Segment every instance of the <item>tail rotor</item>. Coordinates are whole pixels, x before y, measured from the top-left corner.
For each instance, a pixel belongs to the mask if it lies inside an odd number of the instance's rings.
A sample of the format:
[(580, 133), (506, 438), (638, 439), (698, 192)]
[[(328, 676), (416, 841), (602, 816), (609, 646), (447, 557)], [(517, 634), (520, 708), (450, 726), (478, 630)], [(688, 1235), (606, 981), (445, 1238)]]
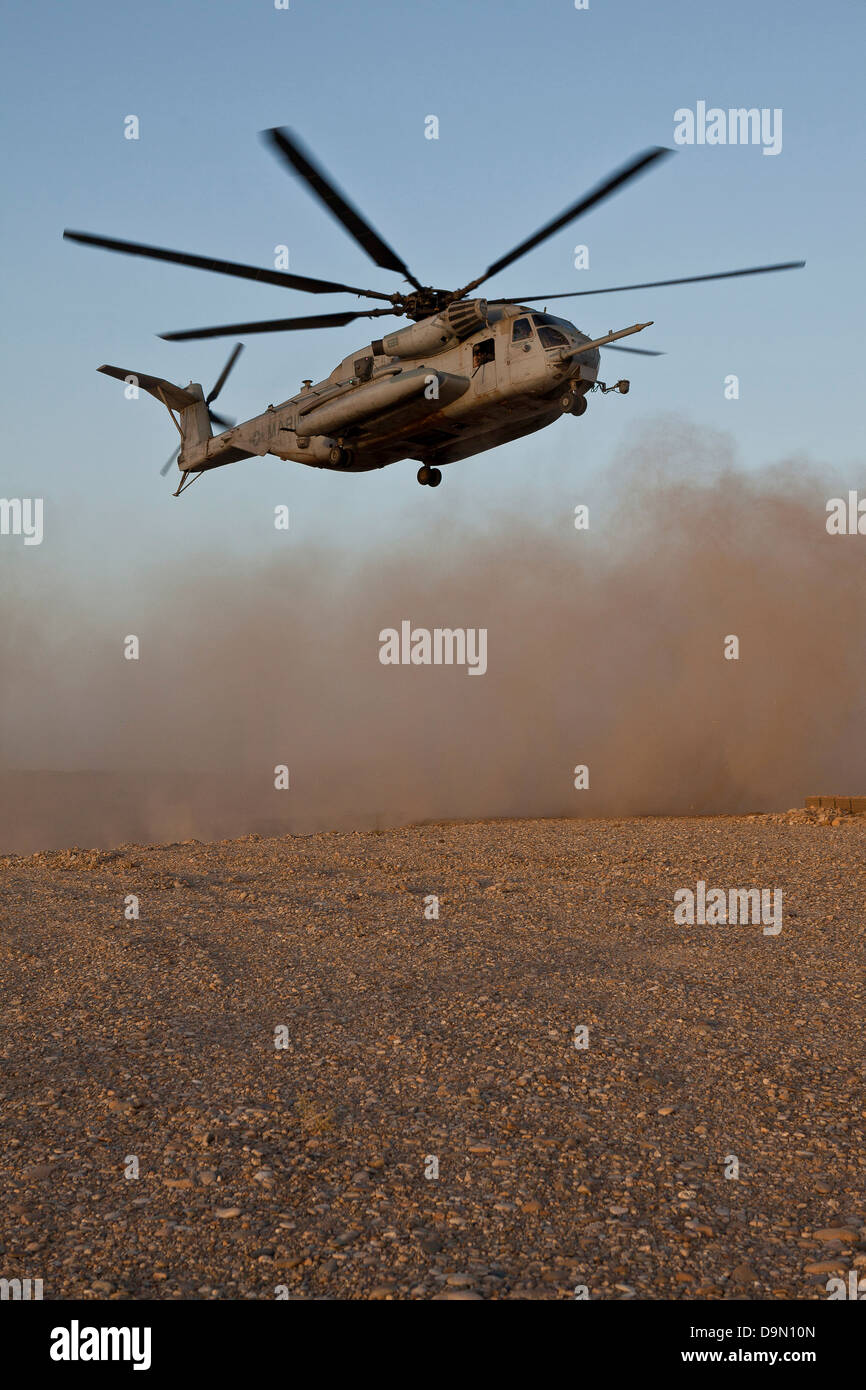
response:
[[(222, 416), (211, 409), (211, 404), (220, 394), (243, 348), (244, 344), (239, 342), (235, 346), (212, 389), (205, 398), (205, 403), (208, 408), (208, 417), (211, 423), (221, 429), (231, 428), (236, 422), (232, 419)], [(160, 470), (160, 476), (166, 476), (172, 466), (176, 462), (182, 446), (178, 446)]]

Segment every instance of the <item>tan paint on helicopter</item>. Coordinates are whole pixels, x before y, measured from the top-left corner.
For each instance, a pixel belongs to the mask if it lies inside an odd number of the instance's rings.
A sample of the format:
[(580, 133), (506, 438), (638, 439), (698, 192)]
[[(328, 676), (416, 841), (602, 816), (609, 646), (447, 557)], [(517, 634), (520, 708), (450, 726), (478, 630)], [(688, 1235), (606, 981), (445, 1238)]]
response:
[[(185, 441), (178, 465), (185, 472), (205, 471), (244, 457), (271, 454), (286, 460), (344, 471), (368, 471), (407, 457), (435, 464), (467, 457), (542, 427), (564, 413), (562, 398), (570, 391), (582, 396), (597, 379), (599, 353), (594, 349), (577, 358), (568, 354), (591, 341), (565, 320), (556, 320), (565, 344), (545, 349), (533, 324), (529, 337), (512, 342), (513, 323), (519, 318), (532, 320), (532, 309), (511, 305), (484, 307), (484, 323), (460, 342), (454, 337), (437, 351), (407, 357), (373, 353), (372, 347), (362, 348), (342, 361), (326, 380), (216, 437), (204, 432), (194, 406), (180, 412)], [(387, 345), (399, 349), (401, 336), (415, 335), (420, 324), (388, 335)], [(342, 449), (349, 457), (335, 460), (334, 452)], [(363, 379), (372, 355), (373, 365), (368, 380)], [(427, 319), (422, 327), (442, 327)]]

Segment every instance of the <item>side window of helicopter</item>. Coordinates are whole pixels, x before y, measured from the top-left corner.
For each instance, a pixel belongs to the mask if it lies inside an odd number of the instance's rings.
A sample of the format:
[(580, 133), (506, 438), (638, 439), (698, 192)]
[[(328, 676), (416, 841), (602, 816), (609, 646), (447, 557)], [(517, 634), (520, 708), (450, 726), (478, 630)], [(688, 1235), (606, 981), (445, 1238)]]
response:
[(517, 318), (514, 323), (512, 333), (512, 342), (517, 342), (522, 340), (531, 338), (532, 334), (532, 329), (531, 324), (528, 318)]
[(495, 361), (495, 341), (492, 337), (473, 345), (472, 361), (473, 372), (488, 362)]
[(538, 328), (538, 336), (544, 348), (554, 348), (568, 345), (569, 340), (560, 330), (547, 325), (540, 325)]

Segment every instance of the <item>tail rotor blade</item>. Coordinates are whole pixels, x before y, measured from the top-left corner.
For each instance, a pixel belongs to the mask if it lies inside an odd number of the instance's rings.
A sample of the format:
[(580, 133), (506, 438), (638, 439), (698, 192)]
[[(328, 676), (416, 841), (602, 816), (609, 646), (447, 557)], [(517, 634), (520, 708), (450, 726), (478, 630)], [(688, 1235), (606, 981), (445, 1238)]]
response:
[(208, 405), (218, 397), (243, 348), (243, 343), (239, 342), (236, 345), (228, 359), (216, 383), (207, 397), (205, 398)]
[(209, 411), (209, 418), (213, 424), (215, 424), (224, 429), (232, 428), (237, 422), (233, 419), (222, 416), (213, 411)]
[(171, 467), (177, 459), (180, 452), (180, 447), (178, 447), (171, 455), (160, 471), (160, 476), (165, 477)]

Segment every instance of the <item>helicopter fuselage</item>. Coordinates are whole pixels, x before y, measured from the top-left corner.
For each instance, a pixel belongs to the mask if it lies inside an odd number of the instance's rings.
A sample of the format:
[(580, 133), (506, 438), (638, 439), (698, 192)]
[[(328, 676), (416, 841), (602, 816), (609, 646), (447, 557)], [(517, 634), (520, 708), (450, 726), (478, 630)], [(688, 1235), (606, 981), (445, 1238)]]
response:
[(579, 415), (585, 408), (584, 396), (596, 381), (600, 359), (597, 347), (574, 357), (573, 349), (592, 341), (567, 321), (523, 306), (468, 300), (384, 337), (348, 356), (321, 383), (307, 383), (299, 394), (216, 436), (204, 435), (203, 418), (183, 410), (184, 443), (178, 462), (182, 472), (205, 471), (242, 458), (270, 454), (282, 459), (343, 472), (365, 472), (408, 458), (433, 467), (463, 459), (536, 431), (570, 411)]

